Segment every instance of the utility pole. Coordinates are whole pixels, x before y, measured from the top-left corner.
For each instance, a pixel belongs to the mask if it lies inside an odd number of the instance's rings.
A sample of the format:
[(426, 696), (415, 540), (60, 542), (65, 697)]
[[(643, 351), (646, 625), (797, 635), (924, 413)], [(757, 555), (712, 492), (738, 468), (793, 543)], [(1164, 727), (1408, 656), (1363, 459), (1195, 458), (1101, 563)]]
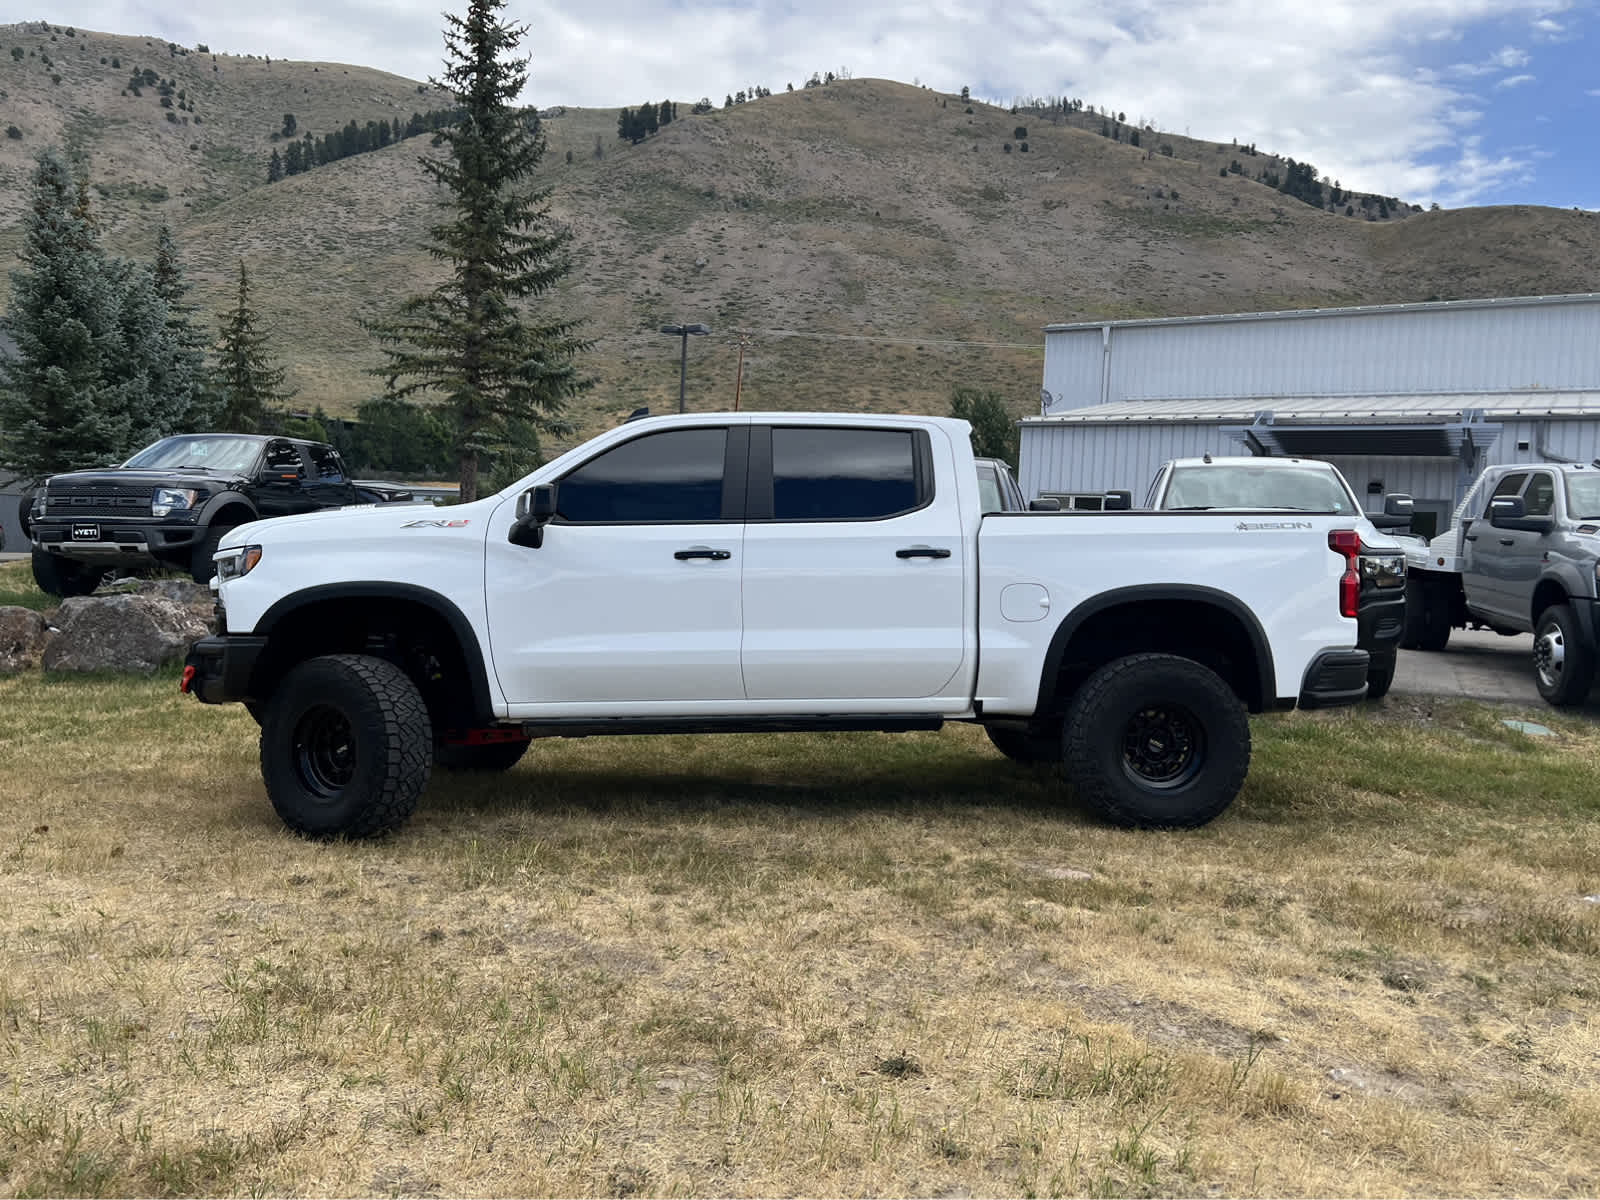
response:
[(668, 325), (660, 327), (660, 333), (668, 335), (681, 337), (679, 414), (686, 411), (686, 363), (688, 337), (692, 335), (701, 336), (708, 335), (711, 331), (707, 325), (697, 323)]
[(742, 387), (742, 367), (744, 352), (747, 342), (746, 336), (741, 333), (738, 345), (739, 351), (736, 378), (736, 391), (733, 409), (736, 412), (740, 410), (740, 398)]

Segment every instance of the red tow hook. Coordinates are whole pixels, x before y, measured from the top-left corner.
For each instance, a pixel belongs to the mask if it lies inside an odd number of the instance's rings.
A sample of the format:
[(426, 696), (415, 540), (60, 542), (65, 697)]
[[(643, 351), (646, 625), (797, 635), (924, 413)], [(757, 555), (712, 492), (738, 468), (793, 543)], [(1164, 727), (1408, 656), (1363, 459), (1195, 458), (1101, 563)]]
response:
[(196, 669), (194, 665), (189, 665), (184, 668), (180, 682), (180, 693), (185, 694), (189, 694), (191, 690), (191, 686), (196, 673)]

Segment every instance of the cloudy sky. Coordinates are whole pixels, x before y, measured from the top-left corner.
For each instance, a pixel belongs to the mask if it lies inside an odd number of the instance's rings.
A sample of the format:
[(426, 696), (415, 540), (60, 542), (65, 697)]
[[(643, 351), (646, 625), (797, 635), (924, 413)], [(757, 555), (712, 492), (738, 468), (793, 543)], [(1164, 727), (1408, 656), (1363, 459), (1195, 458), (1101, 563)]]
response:
[[(592, 3), (509, 0), (504, 14), (529, 26), (530, 103), (614, 107), (661, 99), (715, 99), (753, 84), (780, 91), (820, 70), (892, 79), (1004, 102), (1033, 95), (1074, 97), (1194, 137), (1249, 143), (1303, 160), (1350, 188), (1445, 205), (1524, 203), (1600, 209), (1600, 0), (1014, 0), (1006, 5), (930, 0), (852, 3), (831, 0), (614, 0)], [(420, 80), (440, 73), (440, 12), (465, 8), (448, 0), (213, 0), (207, 5), (125, 0), (66, 0), (5, 15), (16, 0), (0, 0), (0, 22), (42, 19), (108, 33), (147, 35), (228, 52), (364, 64)]]

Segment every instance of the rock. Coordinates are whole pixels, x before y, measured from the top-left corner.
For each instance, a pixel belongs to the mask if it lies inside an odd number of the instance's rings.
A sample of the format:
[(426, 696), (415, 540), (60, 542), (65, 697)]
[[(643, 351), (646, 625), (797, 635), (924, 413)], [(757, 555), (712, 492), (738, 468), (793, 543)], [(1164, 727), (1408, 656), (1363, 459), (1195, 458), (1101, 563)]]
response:
[(42, 614), (23, 607), (8, 606), (0, 608), (0, 674), (10, 674), (37, 666), (49, 638), (49, 626)]
[(182, 605), (163, 596), (142, 593), (66, 598), (54, 618), (59, 631), (44, 651), (42, 666), (48, 670), (83, 672), (96, 671), (123, 671), (150, 674), (162, 665), (183, 659), (191, 643), (209, 633), (207, 624)]
[(183, 607), (214, 631), (216, 598), (209, 586), (184, 579), (126, 579), (99, 590), (97, 596), (128, 594), (158, 597), (172, 601)]

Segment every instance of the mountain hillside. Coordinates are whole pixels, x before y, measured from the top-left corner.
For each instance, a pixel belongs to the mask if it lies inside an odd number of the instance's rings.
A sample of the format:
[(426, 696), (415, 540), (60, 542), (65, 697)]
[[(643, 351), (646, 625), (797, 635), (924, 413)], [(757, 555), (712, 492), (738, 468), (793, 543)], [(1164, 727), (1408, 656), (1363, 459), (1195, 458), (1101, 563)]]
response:
[[(679, 342), (657, 332), (662, 323), (704, 321), (714, 332), (689, 344), (691, 407), (797, 408), (944, 411), (955, 384), (1001, 389), (1019, 414), (1034, 411), (1042, 371), (1043, 326), (1049, 322), (1600, 290), (1600, 223), (1593, 214), (1531, 207), (1395, 213), (1385, 221), (1309, 207), (1252, 178), (1285, 159), (1145, 129), (1138, 147), (1100, 135), (1101, 117), (1013, 112), (900, 83), (860, 78), (693, 114), (682, 99), (678, 119), (637, 147), (616, 139), (617, 110), (549, 109), (544, 174), (553, 216), (573, 231), (574, 271), (550, 303), (583, 318), (596, 344), (583, 363), (597, 384), (580, 402), (579, 424), (592, 431), (639, 406), (676, 407)], [(344, 413), (378, 390), (376, 345), (360, 324), (437, 277), (424, 238), (441, 210), (416, 159), (431, 150), (425, 135), (268, 184), (265, 167), (286, 113), (313, 135), (449, 106), (437, 88), (360, 67), (215, 55), (160, 42), (32, 23), (0, 27), (0, 125), (15, 125), (22, 137), (0, 139), (0, 255), (14, 256), (33, 156), (47, 144), (73, 143), (86, 153), (97, 213), (110, 249), (148, 257), (159, 221), (172, 222), (203, 312), (222, 309), (242, 256), (300, 404)], [(149, 68), (183, 98), (183, 111), (161, 108), (157, 88), (126, 94), (133, 71)]]

